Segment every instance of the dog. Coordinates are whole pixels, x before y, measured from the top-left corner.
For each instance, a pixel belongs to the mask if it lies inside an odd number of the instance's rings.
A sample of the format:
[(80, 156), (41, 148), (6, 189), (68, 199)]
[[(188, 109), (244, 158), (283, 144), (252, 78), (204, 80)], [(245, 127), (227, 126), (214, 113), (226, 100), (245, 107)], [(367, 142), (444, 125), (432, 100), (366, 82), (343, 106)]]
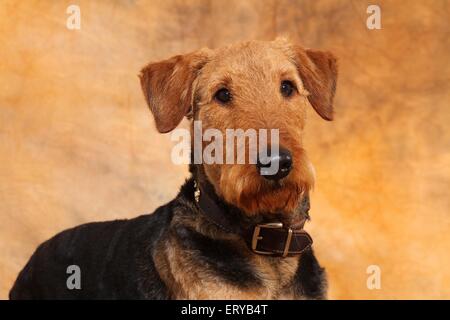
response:
[[(265, 163), (190, 163), (191, 174), (175, 199), (160, 207), (153, 213), (132, 219), (85, 224), (62, 232), (40, 245), (19, 275), (10, 293), (10, 299), (325, 299), (327, 292), (326, 274), (313, 253), (311, 236), (302, 228), (309, 217), (309, 192), (314, 183), (314, 170), (303, 147), (302, 141), (307, 109), (311, 107), (325, 120), (333, 120), (333, 106), (337, 77), (337, 59), (329, 52), (308, 49), (284, 39), (270, 41), (247, 41), (216, 49), (203, 49), (146, 65), (140, 73), (141, 86), (159, 132), (166, 133), (175, 129), (185, 116), (193, 122), (201, 121), (204, 129), (212, 128), (224, 134), (228, 128), (254, 129), (275, 128), (279, 131), (279, 151), (268, 156)], [(81, 272), (81, 288), (70, 290), (67, 285), (67, 267), (77, 265)], [(273, 175), (263, 175), (262, 170), (268, 163), (278, 163), (278, 169)]]

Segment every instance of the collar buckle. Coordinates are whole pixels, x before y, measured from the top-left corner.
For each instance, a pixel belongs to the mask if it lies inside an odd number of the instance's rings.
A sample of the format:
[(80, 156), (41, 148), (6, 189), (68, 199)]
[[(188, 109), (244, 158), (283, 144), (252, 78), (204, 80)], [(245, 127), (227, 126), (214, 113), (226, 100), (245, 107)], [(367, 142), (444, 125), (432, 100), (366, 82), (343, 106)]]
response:
[[(261, 229), (284, 229), (282, 222), (277, 223), (271, 223), (259, 224), (255, 226), (253, 233), (251, 247), (252, 251), (259, 254), (266, 255), (276, 255), (277, 253), (269, 251), (258, 250), (258, 241), (264, 238), (260, 234)], [(290, 228), (287, 229), (287, 234), (282, 255), (282, 257), (286, 257), (288, 255), (291, 242), (292, 238), (293, 230)]]

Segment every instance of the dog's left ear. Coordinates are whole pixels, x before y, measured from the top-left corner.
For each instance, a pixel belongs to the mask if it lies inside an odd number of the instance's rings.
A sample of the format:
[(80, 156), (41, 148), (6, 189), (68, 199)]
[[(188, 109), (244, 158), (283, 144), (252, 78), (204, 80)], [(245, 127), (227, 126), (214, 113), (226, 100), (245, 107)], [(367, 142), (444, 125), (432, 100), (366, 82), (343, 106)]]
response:
[(207, 61), (210, 51), (209, 49), (202, 49), (194, 52), (182, 55), (178, 55), (166, 60), (149, 64), (141, 70), (140, 78), (142, 89), (148, 105), (154, 117), (157, 130), (161, 133), (165, 133), (174, 129), (188, 112), (191, 106), (192, 100), (192, 85), (200, 70)]
[(305, 49), (299, 46), (295, 46), (297, 68), (306, 90), (309, 92), (308, 100), (316, 111), (323, 119), (331, 121), (333, 118), (333, 99), (335, 94), (337, 77), (337, 60), (332, 53), (328, 52)]

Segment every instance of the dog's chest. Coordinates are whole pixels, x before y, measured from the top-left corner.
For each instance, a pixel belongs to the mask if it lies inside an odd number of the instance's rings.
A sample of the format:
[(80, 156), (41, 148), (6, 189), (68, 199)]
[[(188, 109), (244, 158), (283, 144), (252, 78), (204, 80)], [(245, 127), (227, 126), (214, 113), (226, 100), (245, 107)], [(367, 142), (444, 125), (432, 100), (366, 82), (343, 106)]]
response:
[[(255, 269), (255, 279), (243, 278), (241, 283), (234, 283), (224, 278), (220, 271), (201, 268), (192, 273), (195, 275), (192, 280), (182, 293), (180, 298), (186, 299), (233, 299), (244, 300), (248, 299), (252, 300), (261, 299), (294, 299), (292, 282), (294, 274), (288, 266), (274, 266), (268, 263), (260, 263)], [(281, 273), (286, 270), (286, 273)]]
[(180, 299), (294, 299), (293, 280), (298, 267), (298, 258), (271, 258), (250, 253), (249, 255), (223, 255), (211, 253), (204, 254), (198, 250), (187, 250), (173, 243), (165, 248), (165, 256), (163, 264), (159, 263), (159, 271), (163, 279), (171, 290), (171, 298)]

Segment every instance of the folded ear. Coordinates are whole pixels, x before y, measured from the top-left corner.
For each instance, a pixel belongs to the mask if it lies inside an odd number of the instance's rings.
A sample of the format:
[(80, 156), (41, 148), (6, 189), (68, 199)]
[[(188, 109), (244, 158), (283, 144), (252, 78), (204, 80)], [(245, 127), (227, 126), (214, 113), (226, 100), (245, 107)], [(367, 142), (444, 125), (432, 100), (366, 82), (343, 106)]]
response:
[(188, 112), (192, 102), (192, 85), (200, 70), (207, 61), (209, 50), (203, 49), (195, 52), (183, 55), (178, 55), (166, 60), (149, 64), (143, 68), (140, 74), (140, 80), (144, 95), (154, 118), (157, 130), (162, 133), (168, 132), (174, 129)]
[(299, 46), (295, 46), (297, 68), (306, 90), (309, 92), (308, 100), (319, 115), (326, 120), (333, 120), (333, 99), (335, 94), (337, 77), (337, 61), (333, 54), (328, 52), (305, 49)]

